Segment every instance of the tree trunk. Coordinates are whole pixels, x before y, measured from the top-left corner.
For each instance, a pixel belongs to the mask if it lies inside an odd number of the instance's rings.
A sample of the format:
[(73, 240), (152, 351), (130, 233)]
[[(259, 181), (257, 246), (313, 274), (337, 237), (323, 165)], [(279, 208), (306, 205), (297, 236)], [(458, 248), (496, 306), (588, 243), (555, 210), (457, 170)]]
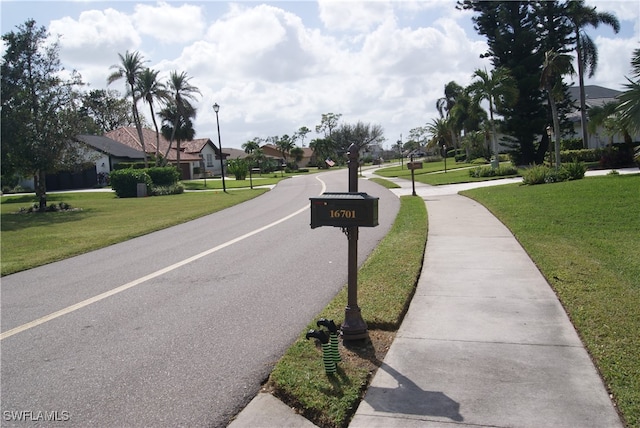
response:
[(588, 149), (588, 134), (587, 130), (586, 107), (586, 100), (584, 84), (584, 69), (582, 53), (582, 48), (580, 42), (580, 37), (579, 30), (580, 29), (576, 28), (576, 33), (577, 37), (576, 42), (576, 47), (579, 83), (580, 108), (581, 118), (581, 126), (583, 145), (583, 149)]
[(557, 107), (553, 98), (550, 91), (549, 94), (549, 100), (551, 108), (554, 128), (555, 152), (555, 164), (556, 162), (555, 168), (557, 172), (560, 167), (560, 128), (558, 115), (557, 111)]
[(46, 183), (46, 173), (41, 170), (36, 173), (36, 195), (38, 199), (38, 212), (45, 212), (47, 206)]

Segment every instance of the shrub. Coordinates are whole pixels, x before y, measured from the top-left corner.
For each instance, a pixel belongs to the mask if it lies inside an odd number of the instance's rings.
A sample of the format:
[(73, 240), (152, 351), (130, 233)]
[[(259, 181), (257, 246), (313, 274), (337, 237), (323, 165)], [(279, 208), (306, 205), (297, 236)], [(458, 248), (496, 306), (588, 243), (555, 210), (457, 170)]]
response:
[(145, 166), (144, 162), (119, 162), (113, 166), (114, 171), (115, 170), (130, 169), (143, 169), (146, 167)]
[(474, 159), (469, 163), (476, 165), (483, 165), (487, 164), (487, 160), (485, 158), (481, 157), (479, 158)]
[(550, 170), (549, 167), (542, 165), (533, 165), (525, 170), (523, 173), (523, 183), (528, 185), (543, 184), (546, 182), (546, 177)]
[(577, 150), (564, 150), (560, 152), (561, 158), (561, 162), (573, 162), (577, 161), (580, 162), (597, 162), (601, 160), (602, 154), (602, 149), (579, 149)]
[(581, 138), (573, 138), (571, 139), (562, 139), (560, 142), (560, 146), (561, 150), (579, 150), (583, 148), (583, 143)]
[(110, 179), (111, 185), (117, 196), (121, 198), (132, 197), (137, 197), (137, 184), (142, 183), (146, 184), (147, 192), (153, 183), (150, 177), (145, 170), (135, 169), (123, 169), (114, 171), (110, 175)]
[(586, 167), (583, 163), (578, 162), (574, 162), (569, 164), (561, 165), (558, 171), (547, 166), (541, 165), (535, 165), (527, 169), (523, 174), (523, 184), (531, 185), (575, 180), (584, 178)]
[(474, 178), (487, 177), (495, 177), (504, 176), (517, 175), (518, 171), (516, 167), (510, 166), (506, 166), (502, 165), (497, 168), (493, 168), (490, 166), (484, 166), (475, 168), (469, 170), (469, 175)]
[(629, 144), (616, 144), (616, 145), (607, 147), (602, 151), (602, 155), (599, 161), (601, 168), (614, 168), (628, 166), (633, 164), (633, 146)]
[(180, 194), (184, 192), (185, 188), (181, 183), (177, 183), (167, 186), (152, 186), (150, 190), (150, 196), (162, 196), (176, 194)]
[(180, 177), (180, 174), (176, 167), (170, 166), (165, 167), (152, 167), (145, 170), (150, 177), (154, 186), (159, 186), (163, 187), (175, 185), (178, 181)]
[(568, 176), (568, 180), (575, 180), (584, 178), (585, 173), (587, 168), (583, 162), (575, 162), (561, 165), (561, 168), (567, 171)]
[(233, 174), (236, 180), (245, 180), (248, 173), (249, 168), (248, 163), (243, 159), (237, 158), (235, 159), (231, 159), (227, 161), (227, 171)]

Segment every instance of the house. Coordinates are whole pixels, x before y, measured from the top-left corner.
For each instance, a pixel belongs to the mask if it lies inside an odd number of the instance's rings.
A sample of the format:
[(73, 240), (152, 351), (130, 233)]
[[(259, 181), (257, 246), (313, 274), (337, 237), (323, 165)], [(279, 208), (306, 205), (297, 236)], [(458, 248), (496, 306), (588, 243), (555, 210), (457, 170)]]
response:
[[(588, 108), (595, 107), (601, 107), (608, 103), (617, 102), (617, 97), (622, 92), (611, 89), (594, 85), (585, 85), (585, 101), (587, 109), (587, 122), (589, 119)], [(569, 93), (576, 108), (574, 112), (568, 116), (569, 120), (573, 123), (573, 133), (572, 138), (582, 138), (582, 127), (580, 109), (580, 96), (579, 87), (575, 86), (569, 88)], [(624, 142), (624, 138), (622, 134), (611, 135), (607, 134), (603, 128), (599, 127), (594, 135), (587, 132), (588, 138), (588, 148), (598, 148), (606, 146), (612, 140), (614, 144)], [(631, 136), (634, 141), (640, 141), (640, 135)]]
[(83, 143), (89, 148), (93, 149), (95, 153), (88, 156), (95, 162), (95, 168), (98, 184), (106, 184), (106, 176), (113, 170), (115, 165), (121, 162), (141, 162), (144, 158), (142, 151), (134, 149), (109, 138), (103, 136), (85, 135), (78, 135), (77, 140)]
[[(83, 168), (70, 171), (59, 171), (54, 174), (46, 174), (46, 186), (48, 191), (80, 189), (91, 188), (107, 184), (107, 177), (117, 163), (124, 162), (135, 162), (142, 161), (144, 157), (142, 152), (103, 136), (85, 135), (80, 135), (75, 138), (75, 143), (81, 145), (82, 156), (85, 162)], [(20, 185), (25, 188), (34, 189), (34, 177), (21, 179)]]
[[(182, 141), (180, 149), (180, 159), (181, 179), (186, 180), (202, 176), (203, 173), (197, 171), (206, 171), (207, 175), (220, 176), (221, 172), (220, 164), (214, 160), (219, 158), (219, 150), (209, 138), (187, 141)], [(158, 137), (155, 131), (143, 127), (142, 132), (146, 151), (148, 155), (153, 156), (157, 154), (162, 157), (166, 156), (168, 162), (177, 165), (178, 153), (175, 141), (172, 145), (161, 133)], [(109, 132), (105, 136), (137, 150), (143, 150), (135, 127), (123, 127)], [(223, 159), (227, 158), (228, 154), (223, 152)]]
[[(261, 148), (265, 156), (271, 158), (276, 159), (284, 164), (284, 159), (282, 153), (275, 145), (269, 144), (264, 144)], [(303, 152), (302, 159), (295, 163), (300, 167), (306, 167), (311, 164), (315, 163), (315, 156), (314, 151), (310, 148), (302, 148)], [(291, 155), (286, 155), (286, 161), (289, 162), (295, 161)]]

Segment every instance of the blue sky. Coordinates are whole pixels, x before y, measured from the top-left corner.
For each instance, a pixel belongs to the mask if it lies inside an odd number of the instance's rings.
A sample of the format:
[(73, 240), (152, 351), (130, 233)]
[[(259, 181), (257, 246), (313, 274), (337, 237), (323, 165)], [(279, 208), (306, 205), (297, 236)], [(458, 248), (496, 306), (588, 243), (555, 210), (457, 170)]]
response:
[[(470, 84), (473, 70), (490, 66), (489, 62), (478, 57), (486, 48), (485, 40), (474, 32), (470, 13), (455, 10), (455, 0), (355, 1), (282, 1), (278, 2), (170, 1), (0, 1), (2, 34), (31, 18), (54, 34), (60, 35), (60, 56), (66, 68), (78, 70), (90, 88), (105, 88), (110, 66), (119, 63), (118, 52), (139, 51), (150, 66), (166, 78), (171, 70), (185, 71), (201, 91), (195, 124), (198, 138), (217, 140), (213, 102), (220, 105), (220, 124), (223, 146), (240, 148), (241, 144), (255, 137), (292, 134), (303, 125), (314, 130), (324, 112), (340, 113), (343, 121), (379, 124), (384, 128), (387, 148), (402, 136), (404, 141), (411, 128), (425, 125), (438, 116), (435, 105), (447, 82), (454, 80), (462, 85)], [(622, 28), (617, 36), (608, 26), (588, 32), (599, 48), (599, 65), (595, 76), (586, 82), (620, 90), (630, 69), (631, 52), (640, 46), (640, 0), (626, 1), (587, 1), (599, 11), (610, 11), (619, 18)], [(118, 83), (110, 87), (124, 92), (124, 87)], [(317, 135), (313, 132), (306, 138), (305, 145)]]

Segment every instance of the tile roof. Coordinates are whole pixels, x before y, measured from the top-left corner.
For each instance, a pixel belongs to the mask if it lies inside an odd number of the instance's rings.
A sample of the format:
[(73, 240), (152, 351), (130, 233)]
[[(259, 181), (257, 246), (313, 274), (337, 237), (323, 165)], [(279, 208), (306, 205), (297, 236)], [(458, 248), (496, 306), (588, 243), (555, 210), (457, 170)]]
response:
[(143, 159), (143, 152), (126, 145), (107, 137), (90, 135), (78, 135), (77, 139), (103, 153), (122, 158), (139, 159)]
[[(135, 127), (121, 127), (105, 134), (105, 137), (109, 138), (137, 150), (142, 150), (142, 146), (139, 140), (137, 131)], [(156, 150), (156, 132), (147, 128), (143, 128), (142, 131), (145, 144), (145, 149), (148, 154), (155, 154)], [(188, 142), (181, 142), (181, 153), (180, 155), (181, 161), (200, 161), (199, 155), (192, 152), (185, 151), (183, 146)], [(169, 141), (159, 134), (159, 151), (164, 156), (169, 146)], [(174, 143), (169, 152), (167, 158), (171, 161), (177, 160), (177, 151)], [(207, 139), (203, 139), (206, 145)]]

